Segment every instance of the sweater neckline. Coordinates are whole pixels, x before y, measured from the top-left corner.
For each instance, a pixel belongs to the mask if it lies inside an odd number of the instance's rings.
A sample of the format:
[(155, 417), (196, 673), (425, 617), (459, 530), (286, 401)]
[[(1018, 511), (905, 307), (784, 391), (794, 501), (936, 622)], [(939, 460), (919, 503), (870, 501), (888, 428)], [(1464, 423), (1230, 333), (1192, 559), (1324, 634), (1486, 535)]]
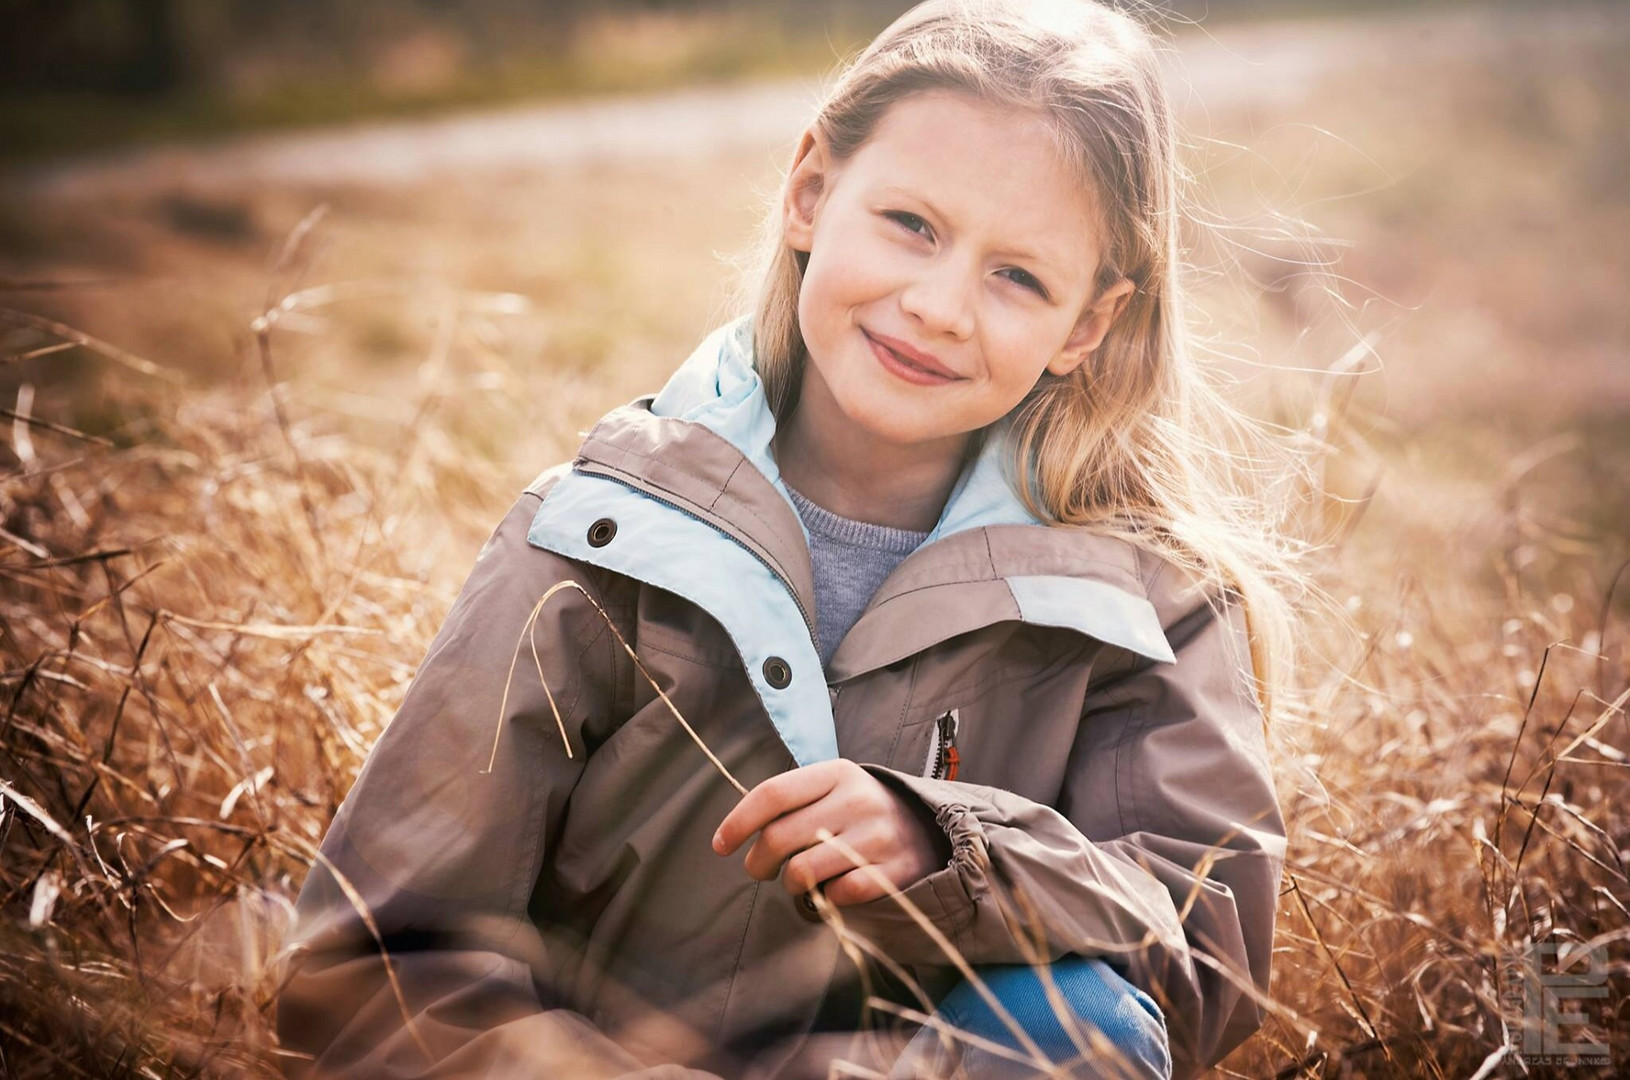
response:
[(856, 547), (885, 551), (894, 554), (905, 555), (913, 551), (927, 539), (932, 530), (914, 531), (875, 524), (841, 516), (815, 503), (787, 484), (787, 489), (807, 528), (828, 540)]

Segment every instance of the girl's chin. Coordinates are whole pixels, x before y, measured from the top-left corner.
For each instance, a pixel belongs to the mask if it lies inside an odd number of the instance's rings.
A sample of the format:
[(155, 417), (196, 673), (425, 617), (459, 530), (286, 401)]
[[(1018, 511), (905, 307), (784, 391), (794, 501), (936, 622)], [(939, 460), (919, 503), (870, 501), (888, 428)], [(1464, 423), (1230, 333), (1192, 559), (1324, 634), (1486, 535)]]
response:
[(869, 411), (845, 414), (849, 437), (870, 442), (881, 442), (903, 447), (948, 439), (948, 433), (942, 430), (943, 417), (923, 417), (924, 423), (911, 423), (912, 418), (905, 410), (874, 405)]
[(946, 430), (946, 407), (929, 393), (903, 384), (880, 370), (876, 373), (888, 382), (880, 383), (865, 377), (828, 382), (825, 388), (830, 405), (820, 409), (830, 427), (840, 432), (839, 436), (867, 443), (885, 443), (904, 447), (948, 439), (952, 434)]

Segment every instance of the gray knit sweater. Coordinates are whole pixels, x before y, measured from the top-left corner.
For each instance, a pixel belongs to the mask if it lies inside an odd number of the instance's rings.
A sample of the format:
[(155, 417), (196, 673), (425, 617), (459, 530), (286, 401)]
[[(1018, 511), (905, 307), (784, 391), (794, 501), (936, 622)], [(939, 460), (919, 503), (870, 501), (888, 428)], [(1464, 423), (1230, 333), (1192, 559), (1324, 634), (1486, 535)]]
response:
[(893, 569), (928, 537), (929, 533), (891, 528), (842, 517), (813, 503), (788, 485), (789, 494), (809, 533), (815, 592), (818, 641), (821, 663), (827, 664), (880, 585)]

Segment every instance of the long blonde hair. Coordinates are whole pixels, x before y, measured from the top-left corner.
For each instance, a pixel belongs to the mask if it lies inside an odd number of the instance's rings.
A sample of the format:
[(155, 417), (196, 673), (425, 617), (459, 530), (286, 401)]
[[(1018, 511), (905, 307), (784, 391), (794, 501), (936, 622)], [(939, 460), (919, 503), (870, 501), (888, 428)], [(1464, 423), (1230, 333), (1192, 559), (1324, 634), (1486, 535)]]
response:
[[(1180, 230), (1186, 215), (1174, 120), (1164, 91), (1154, 40), (1135, 19), (1091, 0), (927, 0), (901, 16), (841, 71), (814, 120), (834, 161), (845, 161), (866, 142), (892, 103), (928, 89), (952, 89), (1049, 117), (1061, 158), (1096, 196), (1104, 244), (1094, 294), (1127, 277), (1135, 288), (1100, 347), (1072, 374), (1046, 374), (1012, 413), (1007, 467), (1010, 482), (1031, 513), (1045, 521), (1084, 526), (1119, 536), (1191, 571), (1221, 602), (1244, 599), (1253, 669), (1267, 719), (1288, 683), (1295, 641), (1293, 593), (1307, 585), (1258, 473), (1271, 436), (1215, 391), (1198, 361), (1185, 317)], [(765, 218), (752, 297), (755, 362), (777, 420), (785, 421), (796, 408), (807, 353), (798, 321), (798, 299), (808, 256), (785, 243), (778, 201)]]

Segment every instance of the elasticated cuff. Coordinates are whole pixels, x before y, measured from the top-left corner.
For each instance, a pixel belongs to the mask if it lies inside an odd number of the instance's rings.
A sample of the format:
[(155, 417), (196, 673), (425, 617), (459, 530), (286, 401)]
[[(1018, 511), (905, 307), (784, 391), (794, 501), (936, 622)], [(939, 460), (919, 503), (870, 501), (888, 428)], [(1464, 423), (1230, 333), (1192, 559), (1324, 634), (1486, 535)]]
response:
[[(978, 897), (988, 889), (989, 853), (984, 830), (970, 807), (956, 802), (939, 800), (910, 781), (918, 779), (880, 766), (864, 765), (866, 769), (893, 790), (916, 801), (934, 821), (949, 843), (950, 857), (946, 865), (901, 890), (901, 898), (913, 905), (960, 951), (965, 945), (965, 935), (975, 920)], [(896, 961), (908, 964), (947, 964), (951, 962), (939, 945), (910, 916), (900, 898), (888, 896), (843, 909), (844, 922), (885, 950)]]

